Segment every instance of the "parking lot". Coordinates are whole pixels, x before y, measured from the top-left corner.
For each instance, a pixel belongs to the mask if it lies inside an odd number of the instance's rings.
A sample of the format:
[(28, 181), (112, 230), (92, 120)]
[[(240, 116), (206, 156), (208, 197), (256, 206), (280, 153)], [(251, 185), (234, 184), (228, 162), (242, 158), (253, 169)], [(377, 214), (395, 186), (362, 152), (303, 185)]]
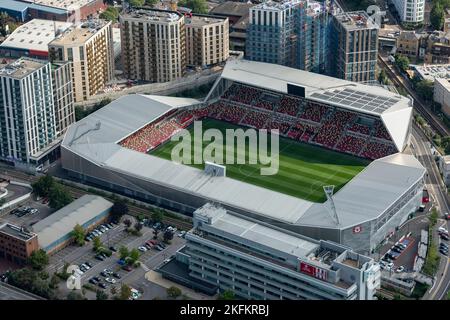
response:
[[(30, 198), (19, 206), (4, 213), (4, 215), (0, 218), (0, 222), (7, 222), (15, 225), (22, 226), (28, 228), (32, 227), (35, 223), (45, 218), (54, 212), (55, 210), (51, 209), (47, 204), (43, 204), (42, 201), (37, 201)], [(28, 208), (30, 210), (24, 210)], [(34, 211), (34, 209), (38, 211)]]
[[(139, 290), (146, 298), (160, 296), (166, 290), (145, 280), (145, 273), (157, 267), (184, 245), (185, 241), (184, 239), (175, 234), (170, 245), (166, 245), (166, 248), (160, 251), (155, 249), (151, 249), (141, 253), (139, 259), (141, 266), (137, 268), (133, 268), (129, 271), (124, 270), (118, 262), (120, 253), (116, 252), (102, 261), (96, 258), (96, 254), (93, 250), (92, 240), (81, 247), (73, 245), (67, 247), (50, 257), (50, 265), (46, 270), (50, 272), (61, 271), (66, 262), (70, 264), (80, 266), (83, 264), (90, 264), (90, 268), (80, 275), (82, 285), (89, 284), (96, 289), (102, 289), (111, 296), (111, 290), (114, 286), (119, 293), (121, 284), (125, 283), (130, 286)], [(130, 234), (125, 231), (125, 225), (120, 224), (100, 235), (100, 238), (105, 248), (114, 247), (117, 251), (122, 246), (126, 246), (129, 250), (136, 249), (144, 244), (149, 240), (153, 239), (153, 228), (144, 225), (141, 231), (142, 235), (138, 237)], [(86, 297), (89, 299), (95, 299), (95, 292), (86, 289)], [(63, 286), (60, 286), (61, 295), (64, 296), (68, 294), (69, 290)], [(158, 241), (161, 242), (162, 234), (160, 234)]]

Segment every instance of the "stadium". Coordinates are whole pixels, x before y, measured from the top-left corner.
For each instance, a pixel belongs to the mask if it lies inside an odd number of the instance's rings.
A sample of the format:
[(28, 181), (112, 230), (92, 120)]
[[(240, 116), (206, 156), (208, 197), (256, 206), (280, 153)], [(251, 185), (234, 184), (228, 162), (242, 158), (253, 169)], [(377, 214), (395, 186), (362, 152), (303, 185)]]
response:
[[(227, 64), (204, 101), (192, 99), (161, 96), (130, 95), (120, 98), (71, 126), (67, 132), (61, 145), (62, 165), (70, 176), (134, 198), (188, 214), (209, 202), (219, 204), (231, 211), (316, 239), (331, 240), (348, 246), (361, 253), (370, 253), (417, 209), (421, 202), (425, 170), (418, 160), (404, 152), (409, 142), (412, 113), (411, 100), (378, 87), (369, 86), (277, 65), (235, 59)], [(204, 127), (220, 129), (237, 128), (278, 129), (280, 136), (280, 167), (277, 175), (263, 176), (256, 174), (254, 165), (226, 165), (226, 176), (216, 176), (203, 171), (203, 165), (190, 166), (172, 162), (169, 156), (174, 143), (169, 138), (185, 127), (191, 131), (195, 120), (202, 120)], [(325, 194), (324, 186), (333, 185), (335, 193)]]

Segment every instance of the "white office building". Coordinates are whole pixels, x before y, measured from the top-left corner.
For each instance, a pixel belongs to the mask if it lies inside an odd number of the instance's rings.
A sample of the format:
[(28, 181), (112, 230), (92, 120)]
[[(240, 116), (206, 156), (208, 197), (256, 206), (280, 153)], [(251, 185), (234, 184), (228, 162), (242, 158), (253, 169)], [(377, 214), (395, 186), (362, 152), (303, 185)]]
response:
[(420, 23), (424, 21), (425, 4), (425, 0), (391, 0), (395, 6), (396, 10), (398, 13), (402, 22), (409, 23)]

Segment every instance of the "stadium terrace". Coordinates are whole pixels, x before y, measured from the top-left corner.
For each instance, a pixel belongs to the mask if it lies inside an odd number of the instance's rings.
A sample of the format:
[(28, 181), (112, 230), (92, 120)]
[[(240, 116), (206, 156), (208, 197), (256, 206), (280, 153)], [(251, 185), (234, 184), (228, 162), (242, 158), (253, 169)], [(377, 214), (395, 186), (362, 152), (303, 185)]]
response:
[[(334, 241), (348, 246), (360, 253), (370, 253), (415, 211), (421, 203), (425, 170), (416, 158), (405, 151), (410, 138), (412, 107), (409, 99), (380, 88), (369, 86), (277, 65), (240, 60), (227, 63), (221, 76), (215, 83), (205, 100), (155, 96), (131, 95), (120, 98), (71, 126), (67, 132), (61, 147), (62, 165), (68, 174), (85, 182), (190, 215), (198, 208), (209, 202), (218, 203), (231, 212), (251, 217), (311, 238)], [(201, 167), (182, 165), (173, 162), (164, 156), (173, 135), (183, 128), (191, 128), (194, 120), (202, 120), (212, 126), (233, 127), (250, 127), (260, 129), (278, 129), (288, 151), (280, 155), (282, 171), (284, 159), (285, 180), (263, 180), (247, 175), (244, 168), (227, 167), (226, 176), (215, 176), (203, 171)], [(335, 194), (326, 198), (322, 187), (328, 184), (336, 185)], [(322, 169), (331, 160), (336, 161), (334, 172), (327, 172)], [(299, 177), (290, 182), (289, 176)]]

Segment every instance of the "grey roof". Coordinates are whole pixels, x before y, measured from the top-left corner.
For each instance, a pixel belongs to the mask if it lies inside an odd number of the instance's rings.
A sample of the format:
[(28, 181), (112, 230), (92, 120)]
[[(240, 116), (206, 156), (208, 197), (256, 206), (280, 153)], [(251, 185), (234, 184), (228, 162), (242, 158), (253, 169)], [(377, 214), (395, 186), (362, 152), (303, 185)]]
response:
[(305, 257), (320, 246), (317, 242), (313, 242), (313, 240), (307, 240), (300, 236), (294, 236), (278, 230), (228, 213), (225, 209), (218, 207), (214, 207), (214, 205), (208, 203), (196, 211), (195, 215), (199, 214), (212, 218), (211, 226), (225, 233), (245, 239), (259, 245), (273, 249), (298, 257)]
[(209, 14), (214, 14), (228, 16), (239, 16), (241, 17), (249, 14), (249, 8), (250, 8), (255, 5), (254, 4), (241, 2), (227, 1), (222, 3), (210, 10)]
[(98, 216), (100, 214), (112, 207), (113, 203), (99, 196), (93, 195), (85, 195), (73, 201), (73, 202), (33, 225), (33, 230), (37, 233), (40, 247), (45, 250), (56, 241), (68, 235), (72, 231), (76, 224), (82, 225)]
[(0, 8), (16, 11), (22, 12), (26, 10), (29, 6), (28, 4), (22, 2), (11, 0), (2, 0), (0, 3)]
[[(171, 108), (163, 103), (179, 106), (192, 104), (198, 101), (190, 99), (134, 95), (123, 97), (71, 126), (61, 146), (109, 170), (123, 173), (201, 197), (213, 202), (217, 202), (289, 223), (335, 227), (328, 212), (327, 203), (319, 204), (225, 177), (212, 177), (195, 168), (179, 164), (150, 155), (138, 152), (119, 146), (117, 142)], [(425, 170), (413, 156), (404, 154), (397, 154), (373, 162), (368, 166), (334, 196), (342, 228), (378, 217), (393, 201), (399, 197), (424, 174)], [(97, 130), (92, 130), (98, 120), (102, 126)], [(85, 132), (79, 139), (73, 140), (73, 136), (78, 136)], [(74, 132), (80, 127), (78, 134)]]

